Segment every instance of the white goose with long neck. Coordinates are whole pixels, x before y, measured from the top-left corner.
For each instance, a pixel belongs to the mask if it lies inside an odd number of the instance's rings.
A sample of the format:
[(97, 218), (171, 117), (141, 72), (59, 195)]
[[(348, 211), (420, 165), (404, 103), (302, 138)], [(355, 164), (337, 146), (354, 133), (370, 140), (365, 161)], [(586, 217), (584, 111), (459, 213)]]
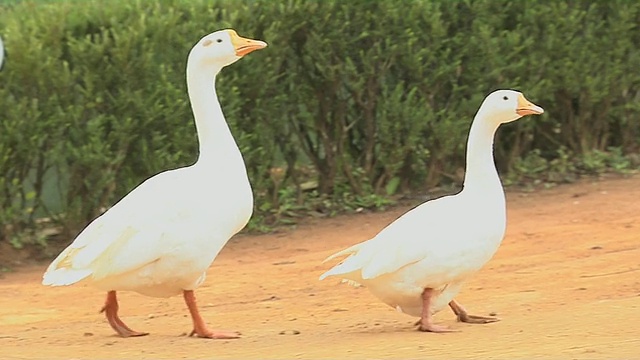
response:
[(371, 292), (385, 303), (409, 315), (420, 317), (419, 323), (421, 331), (444, 332), (449, 330), (432, 322), (432, 314), (449, 305), (461, 322), (484, 323), (498, 321), (495, 317), (471, 316), (454, 298), (460, 290), (464, 280), (484, 266), (495, 253), (503, 238), (506, 224), (505, 196), (495, 165), (493, 155), (493, 144), (495, 132), (501, 124), (516, 120), (526, 115), (543, 113), (543, 109), (527, 101), (520, 92), (509, 90), (497, 90), (486, 97), (472, 123), (467, 145), (466, 170), (463, 188), (460, 193), (426, 202), (408, 212), (389, 225), (373, 238), (353, 246), (328, 257), (325, 261), (341, 256), (349, 255), (345, 260), (320, 276), (321, 280), (329, 276), (339, 276), (349, 281), (365, 285)]
[(224, 66), (230, 65), (250, 52), (267, 47), (265, 42), (240, 37), (234, 30), (221, 30), (205, 36), (192, 49), (187, 60), (187, 85), (198, 133), (199, 155), (194, 165), (164, 172), (149, 178), (85, 228), (72, 243), (51, 264), (43, 276), (43, 284), (55, 286), (72, 284), (84, 280), (108, 292), (103, 311), (112, 328), (122, 337), (147, 335), (129, 328), (119, 317), (116, 290), (128, 290), (155, 297), (168, 297), (182, 293), (193, 320), (193, 335), (206, 338), (235, 338), (238, 334), (209, 330), (200, 315), (195, 300), (194, 290), (204, 281), (207, 270), (219, 252), (231, 237), (245, 226), (251, 216), (253, 204), (252, 193), (243, 159), (222, 112), (215, 90), (215, 78)]

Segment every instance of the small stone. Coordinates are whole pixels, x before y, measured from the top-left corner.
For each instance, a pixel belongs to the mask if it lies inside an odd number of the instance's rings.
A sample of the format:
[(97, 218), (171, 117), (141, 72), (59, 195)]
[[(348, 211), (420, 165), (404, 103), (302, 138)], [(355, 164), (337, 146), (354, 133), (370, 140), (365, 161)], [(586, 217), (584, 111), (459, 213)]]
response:
[(294, 330), (284, 330), (279, 332), (279, 335), (299, 335), (300, 333), (300, 331), (298, 330), (292, 329)]

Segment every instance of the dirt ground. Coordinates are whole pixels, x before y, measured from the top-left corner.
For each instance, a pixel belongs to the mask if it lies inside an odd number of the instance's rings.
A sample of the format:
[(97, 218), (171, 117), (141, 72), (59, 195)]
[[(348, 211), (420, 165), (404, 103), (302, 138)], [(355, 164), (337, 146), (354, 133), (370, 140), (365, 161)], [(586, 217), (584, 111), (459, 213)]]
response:
[(588, 181), (532, 192), (508, 191), (508, 231), (502, 246), (488, 265), (469, 281), (457, 299), (471, 312), (479, 315), (496, 313), (503, 321), (485, 325), (458, 324), (450, 310), (437, 313), (436, 321), (460, 331), (444, 334), (416, 332), (413, 319), (377, 301), (365, 288), (353, 288), (334, 279), (318, 282), (317, 277), (332, 264), (320, 264), (331, 253), (372, 236), (408, 208), (400, 207), (384, 213), (372, 213), (309, 221), (294, 230), (259, 236), (239, 235), (228, 244), (209, 271), (209, 278), (196, 293), (204, 316), (213, 328), (241, 331), (241, 340), (209, 340), (186, 337), (192, 325), (181, 297), (155, 299), (128, 292), (120, 293), (121, 316), (133, 329), (151, 332), (150, 336), (124, 339), (116, 337), (99, 311), (105, 294), (86, 286), (50, 288), (39, 285), (45, 265), (25, 267), (0, 277), (0, 357), (4, 359), (173, 359), (180, 358), (253, 359), (374, 358), (493, 359), (538, 358), (587, 359), (640, 358), (640, 175), (631, 177)]

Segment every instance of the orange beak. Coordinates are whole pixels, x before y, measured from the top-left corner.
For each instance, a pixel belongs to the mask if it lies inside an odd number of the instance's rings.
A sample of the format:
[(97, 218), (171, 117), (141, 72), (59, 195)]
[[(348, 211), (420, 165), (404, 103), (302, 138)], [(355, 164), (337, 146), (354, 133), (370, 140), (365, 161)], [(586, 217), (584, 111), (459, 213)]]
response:
[(516, 113), (521, 116), (532, 115), (534, 114), (537, 115), (544, 113), (544, 109), (532, 103), (525, 98), (521, 93), (518, 99), (518, 106), (516, 110)]
[(230, 29), (228, 31), (231, 37), (231, 41), (235, 49), (237, 57), (242, 57), (256, 50), (263, 49), (268, 45), (264, 42), (259, 40), (255, 40), (241, 37), (235, 31)]

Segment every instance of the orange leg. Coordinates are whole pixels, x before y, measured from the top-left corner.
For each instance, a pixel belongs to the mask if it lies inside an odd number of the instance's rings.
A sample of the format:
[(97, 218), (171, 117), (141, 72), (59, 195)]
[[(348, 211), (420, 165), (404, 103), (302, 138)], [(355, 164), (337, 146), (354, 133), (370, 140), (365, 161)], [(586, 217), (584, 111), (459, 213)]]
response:
[(496, 317), (482, 316), (472, 315), (468, 314), (465, 308), (454, 299), (449, 302), (449, 306), (457, 317), (458, 321), (468, 323), (479, 324), (483, 324), (495, 322), (499, 321), (500, 319)]
[(119, 306), (117, 300), (116, 291), (109, 291), (104, 305), (102, 309), (101, 308), (101, 313), (104, 312), (108, 321), (111, 326), (121, 337), (125, 337), (140, 336), (148, 335), (148, 333), (140, 332), (135, 331), (130, 328), (119, 318), (118, 313)]
[(197, 337), (215, 339), (235, 339), (240, 337), (238, 333), (234, 332), (216, 331), (209, 330), (199, 312), (193, 290), (185, 290), (183, 293), (184, 299), (190, 312), (193, 322), (194, 327), (189, 336), (197, 335)]
[(422, 296), (423, 304), (421, 318), (419, 322), (419, 331), (442, 333), (440, 332), (451, 332), (455, 331), (448, 328), (444, 326), (436, 325), (433, 322), (431, 305), (436, 292), (432, 288), (427, 288), (423, 290)]

